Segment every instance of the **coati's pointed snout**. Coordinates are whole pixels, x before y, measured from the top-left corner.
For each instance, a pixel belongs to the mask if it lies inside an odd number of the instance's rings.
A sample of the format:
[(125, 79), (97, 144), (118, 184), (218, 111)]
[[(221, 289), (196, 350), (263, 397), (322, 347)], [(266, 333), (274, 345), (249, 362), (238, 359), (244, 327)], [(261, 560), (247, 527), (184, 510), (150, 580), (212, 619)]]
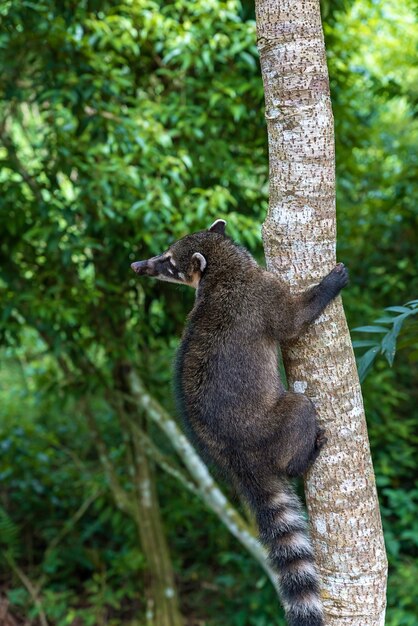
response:
[(143, 274), (145, 269), (147, 265), (147, 261), (138, 261), (131, 264), (131, 268), (134, 269), (132, 270), (138, 274)]
[(156, 275), (155, 267), (154, 258), (142, 261), (138, 261), (131, 264), (131, 267), (135, 273), (139, 275), (154, 276)]
[(185, 274), (177, 267), (176, 262), (169, 251), (164, 253), (143, 261), (138, 261), (131, 264), (133, 271), (140, 276), (145, 276), (155, 278), (164, 281), (192, 285), (192, 280), (188, 281)]

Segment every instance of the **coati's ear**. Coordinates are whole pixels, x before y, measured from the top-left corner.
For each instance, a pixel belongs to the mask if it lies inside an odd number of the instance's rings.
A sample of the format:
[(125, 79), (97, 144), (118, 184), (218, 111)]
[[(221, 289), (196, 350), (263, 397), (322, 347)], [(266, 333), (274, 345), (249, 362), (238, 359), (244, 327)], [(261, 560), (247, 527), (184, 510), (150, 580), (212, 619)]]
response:
[(219, 234), (225, 235), (225, 233), (226, 221), (222, 219), (218, 219), (209, 227), (208, 231), (211, 232), (215, 232)]
[(202, 254), (197, 252), (193, 254), (192, 258), (193, 270), (196, 271), (200, 271), (202, 274), (207, 264), (205, 257)]

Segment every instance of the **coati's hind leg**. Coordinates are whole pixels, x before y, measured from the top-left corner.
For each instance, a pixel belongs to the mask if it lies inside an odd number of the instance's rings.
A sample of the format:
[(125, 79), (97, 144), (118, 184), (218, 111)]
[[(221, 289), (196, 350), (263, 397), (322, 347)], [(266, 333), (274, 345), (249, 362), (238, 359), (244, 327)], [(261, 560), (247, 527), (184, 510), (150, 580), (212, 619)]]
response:
[(270, 419), (275, 419), (279, 425), (277, 445), (279, 450), (278, 459), (281, 471), (292, 477), (300, 476), (306, 472), (319, 455), (320, 451), (327, 441), (324, 430), (318, 426), (315, 407), (309, 398), (302, 394), (287, 392), (277, 401)]

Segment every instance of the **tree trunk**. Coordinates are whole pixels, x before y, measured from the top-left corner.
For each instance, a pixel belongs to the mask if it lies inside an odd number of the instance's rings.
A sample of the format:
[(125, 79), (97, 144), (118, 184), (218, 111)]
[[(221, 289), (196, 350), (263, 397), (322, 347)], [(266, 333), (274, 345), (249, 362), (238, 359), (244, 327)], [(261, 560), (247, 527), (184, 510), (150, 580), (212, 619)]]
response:
[[(306, 497), (311, 523), (312, 538), (322, 581), (322, 593), (327, 625), (375, 626), (384, 624), (387, 563), (361, 393), (351, 342), (340, 297), (337, 299), (302, 338), (283, 354), (290, 389), (308, 394), (316, 405), (320, 422), (327, 430), (328, 442), (306, 479)], [(297, 292), (317, 282), (335, 266), (336, 221), (335, 216), (335, 168), (333, 122), (319, 0), (256, 0), (257, 35), (264, 86), (269, 145), (270, 175), (270, 201), (268, 214), (263, 227), (263, 236), (268, 267), (286, 279), (293, 290)]]
[(147, 561), (147, 574), (150, 578), (147, 582), (147, 601), (146, 624), (150, 626), (183, 626), (183, 619), (179, 609), (177, 591), (168, 547), (162, 522), (156, 488), (155, 474), (149, 460), (135, 435), (131, 433), (134, 449), (135, 484), (137, 489), (137, 493), (135, 501), (137, 526), (141, 545)]
[[(133, 519), (136, 525), (140, 545), (146, 561), (145, 584), (146, 606), (146, 626), (183, 626), (184, 621), (179, 608), (178, 598), (170, 556), (162, 521), (156, 488), (155, 474), (138, 437), (134, 431), (122, 404), (117, 402), (118, 414), (127, 454), (127, 470), (134, 483), (135, 490), (132, 494), (125, 491), (118, 477), (117, 471), (97, 426), (93, 413), (88, 404), (84, 402), (84, 412), (114, 499), (118, 508)], [(119, 392), (115, 390), (116, 397)]]
[(126, 395), (124, 402), (117, 396), (116, 406), (120, 424), (124, 436), (129, 470), (134, 482), (135, 490), (130, 501), (132, 511), (136, 524), (140, 542), (147, 564), (145, 585), (147, 599), (146, 620), (147, 626), (183, 626), (184, 621), (179, 608), (178, 597), (170, 555), (162, 520), (156, 487), (156, 478), (153, 465), (146, 453), (143, 443), (135, 431), (134, 422), (140, 430), (147, 428), (144, 416), (138, 416), (137, 411), (132, 409), (135, 405), (134, 399), (129, 399), (129, 377), (132, 369), (129, 363), (118, 363), (114, 370), (114, 378), (117, 383), (118, 391)]

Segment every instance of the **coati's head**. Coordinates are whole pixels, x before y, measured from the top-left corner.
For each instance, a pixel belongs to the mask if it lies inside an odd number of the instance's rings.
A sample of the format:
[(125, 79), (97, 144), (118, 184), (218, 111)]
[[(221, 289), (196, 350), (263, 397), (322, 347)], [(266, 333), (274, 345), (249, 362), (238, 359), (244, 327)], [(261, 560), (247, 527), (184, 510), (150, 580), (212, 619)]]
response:
[(188, 285), (197, 288), (203, 275), (208, 266), (209, 258), (214, 256), (214, 250), (218, 249), (228, 242), (231, 248), (235, 248), (234, 244), (225, 236), (226, 221), (218, 218), (207, 230), (188, 235), (173, 244), (162, 254), (143, 261), (138, 261), (131, 264), (131, 268), (139, 275), (154, 277), (160, 280)]

